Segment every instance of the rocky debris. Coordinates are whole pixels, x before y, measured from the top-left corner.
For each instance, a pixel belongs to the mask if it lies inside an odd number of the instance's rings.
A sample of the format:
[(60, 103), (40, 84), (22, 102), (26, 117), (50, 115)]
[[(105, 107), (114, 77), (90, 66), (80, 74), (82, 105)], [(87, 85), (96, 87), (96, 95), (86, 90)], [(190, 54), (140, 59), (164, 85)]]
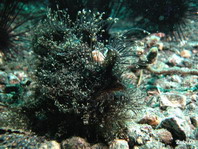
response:
[(154, 130), (154, 135), (156, 136), (154, 136), (156, 140), (158, 140), (165, 144), (169, 145), (173, 143), (173, 139), (172, 135), (168, 130), (164, 129), (156, 129), (158, 130)]
[(1, 104), (0, 109), (0, 129), (5, 130), (9, 129), (10, 130), (20, 130), (27, 131), (28, 126), (28, 122), (29, 122), (27, 118), (27, 117), (20, 115), (20, 112), (18, 112), (15, 110), (11, 108), (9, 108), (0, 103)]
[(6, 85), (0, 84), (0, 93), (4, 92), (5, 86)]
[[(76, 149), (76, 146), (80, 148), (77, 149), (81, 149), (80, 146), (83, 149), (108, 149), (108, 147), (103, 144), (95, 144), (91, 146), (85, 139), (78, 137), (73, 137), (64, 141), (60, 144), (57, 142), (53, 140), (48, 140), (48, 141), (43, 137), (39, 137), (31, 133), (27, 127), (28, 123), (28, 120), (17, 113), (14, 113), (17, 111), (10, 111), (12, 110), (6, 107), (0, 106), (0, 148), (21, 148), (36, 149), (34, 148), (43, 149), (60, 149), (61, 147), (67, 149), (68, 146), (72, 148)], [(86, 146), (88, 148), (83, 148)]]
[(108, 149), (110, 148), (105, 145), (100, 143), (97, 144), (95, 144), (91, 146), (91, 149)]
[(8, 82), (8, 74), (5, 72), (4, 71), (0, 71), (0, 84), (7, 84)]
[(192, 102), (193, 103), (189, 103), (187, 106), (187, 109), (191, 111), (195, 110), (196, 108), (196, 104)]
[(184, 77), (181, 85), (184, 85), (189, 87), (196, 86), (197, 85), (198, 77), (197, 75), (191, 75), (193, 76), (188, 76)]
[[(128, 130), (129, 142), (130, 147), (137, 148), (149, 148), (150, 145), (149, 142), (154, 142), (155, 145), (160, 144), (162, 148), (172, 148), (169, 146), (173, 146), (176, 140), (184, 141), (190, 138), (194, 139), (195, 140), (198, 136), (198, 134), (193, 125), (193, 121), (195, 125), (196, 123), (196, 114), (189, 116), (191, 115), (185, 115), (184, 110), (184, 109), (178, 107), (174, 107), (170, 106), (165, 109), (160, 111), (160, 107), (156, 106), (152, 108), (149, 107), (145, 107), (140, 111), (137, 113), (136, 118), (132, 117), (131, 117), (134, 121), (128, 124), (127, 126)], [(157, 126), (153, 125), (152, 126), (153, 122), (159, 122)], [(157, 100), (153, 101), (148, 101), (148, 103), (155, 102), (157, 102)], [(140, 123), (137, 126), (136, 122)], [(146, 124), (144, 123), (148, 124), (150, 125), (144, 125)], [(165, 144), (166, 146), (163, 145)]]
[(55, 141), (50, 141), (43, 143), (39, 145), (39, 149), (61, 149), (61, 147), (59, 143)]
[(163, 62), (160, 61), (156, 63), (153, 67), (156, 69), (164, 69), (169, 68), (169, 66)]
[(169, 77), (171, 77), (173, 82), (181, 83), (182, 82), (182, 78), (180, 76), (176, 75), (172, 75)]
[(156, 46), (156, 43), (157, 45), (160, 41), (160, 37), (153, 34), (153, 35), (147, 37), (146, 40), (146, 45), (149, 47)]
[(18, 77), (11, 73), (10, 72), (8, 76), (9, 82), (9, 84), (16, 85), (16, 84), (20, 84), (20, 79)]
[(186, 96), (184, 95), (172, 93), (163, 93), (165, 94), (160, 94), (159, 97), (160, 106), (162, 109), (166, 109), (168, 107), (178, 107), (184, 109), (186, 105)]
[(26, 86), (30, 85), (31, 82), (26, 73), (27, 72), (20, 70), (22, 71), (16, 70), (18, 71), (14, 71), (11, 73), (7, 73), (3, 71), (0, 71), (0, 102), (1, 102), (6, 105), (10, 105), (8, 106), (14, 105), (16, 106), (22, 104), (22, 99), (24, 98), (20, 98), (22, 95), (24, 90), (24, 86)]
[(150, 137), (153, 136), (152, 133), (152, 127), (150, 125), (142, 124), (144, 125), (140, 124), (134, 124), (132, 125), (130, 126), (132, 127), (128, 127), (128, 132), (127, 132), (129, 139), (129, 146), (139, 145), (143, 145), (144, 144), (148, 141), (151, 141), (152, 138)]
[(164, 119), (168, 117), (177, 117), (181, 119), (186, 119), (186, 117), (183, 112), (182, 109), (183, 111), (183, 109), (176, 107), (169, 107), (165, 110), (167, 111), (163, 111)]
[[(149, 116), (150, 117), (158, 117), (154, 119), (158, 119), (160, 122), (164, 117), (164, 116), (160, 109), (159, 110), (159, 106), (155, 106), (155, 108), (147, 107), (146, 106), (142, 109), (138, 111), (140, 112), (137, 113), (133, 119), (135, 119), (136, 123), (140, 122), (145, 117)], [(156, 102), (156, 100), (154, 100), (152, 101), (148, 101), (148, 105), (149, 104), (152, 102)], [(130, 125), (128, 126), (133, 126), (131, 125)], [(149, 99), (151, 100), (153, 99)]]
[(186, 140), (186, 138), (190, 136), (191, 130), (190, 126), (188, 124), (184, 119), (174, 116), (170, 117), (167, 117), (161, 121), (161, 122), (158, 127), (159, 128), (164, 128), (171, 132), (171, 133), (173, 136), (174, 140)]
[(182, 59), (179, 55), (176, 54), (174, 54), (170, 56), (168, 60), (168, 64), (169, 63), (175, 66), (181, 66), (183, 61), (183, 57)]
[(198, 141), (197, 140), (193, 140), (189, 139), (185, 141), (177, 140), (176, 141), (177, 147), (176, 145), (175, 149), (196, 149), (198, 145)]
[(197, 140), (198, 140), (198, 128), (197, 128), (193, 131), (194, 139)]
[(1, 98), (5, 98), (5, 96), (7, 96), (2, 93), (7, 93), (18, 91), (18, 87), (15, 87), (19, 85), (20, 81), (16, 76), (10, 73), (8, 75), (6, 72), (0, 71), (0, 93), (1, 93), (0, 97), (1, 95), (0, 100)]
[[(13, 94), (1, 93), (0, 94), (0, 102), (6, 105), (11, 104), (12, 104), (17, 100), (13, 99), (15, 98)], [(8, 90), (8, 88), (5, 89)]]
[(198, 94), (193, 94), (191, 97), (192, 101), (194, 102), (198, 101)]
[(109, 149), (129, 149), (129, 146), (127, 141), (126, 140), (117, 139), (113, 141), (112, 141), (109, 146)]
[(166, 78), (158, 76), (158, 77), (155, 78), (155, 77), (148, 79), (147, 89), (150, 91), (150, 90), (157, 89), (158, 91), (158, 95), (160, 90), (161, 93), (162, 92), (167, 91), (165, 90), (169, 90), (173, 88), (177, 88), (179, 87), (178, 85), (179, 83), (171, 81)]
[(166, 145), (160, 142), (153, 140), (154, 141), (150, 141), (143, 145), (139, 146), (136, 146), (132, 149), (171, 149), (171, 147), (170, 146), (166, 146)]
[(62, 149), (91, 149), (91, 145), (84, 139), (80, 137), (73, 137), (68, 139), (67, 139), (61, 142), (61, 145)]
[(147, 85), (146, 85), (149, 91), (155, 89), (163, 93), (171, 93), (181, 95), (186, 95), (186, 94), (189, 90), (193, 91), (195, 90), (196, 92), (197, 88), (196, 86), (197, 84), (198, 76), (194, 75), (188, 76), (184, 76), (182, 77), (178, 75), (171, 75), (169, 76), (165, 76), (167, 77), (161, 76), (156, 76), (151, 78), (147, 80)]
[(174, 53), (172, 53), (169, 55), (168, 55), (167, 59), (164, 59), (163, 62), (164, 62), (170, 66), (170, 67), (174, 66), (183, 67), (189, 67), (189, 68), (193, 66), (192, 61), (191, 59), (183, 57), (180, 56), (180, 51), (176, 50), (178, 51)]
[(2, 84), (7, 85), (5, 84), (14, 85), (19, 84), (23, 81), (29, 79), (27, 75), (24, 71), (15, 71), (12, 73), (7, 73), (3, 71), (0, 71), (0, 84)]
[(198, 128), (198, 115), (196, 116), (191, 116), (190, 118), (192, 125), (196, 128)]
[(142, 124), (147, 124), (155, 127), (156, 126), (160, 123), (160, 120), (157, 116), (153, 115), (147, 115), (145, 116), (137, 123)]
[(35, 149), (35, 148), (42, 149), (60, 149), (60, 144), (55, 141), (48, 141), (43, 138), (44, 137), (39, 137), (28, 132), (24, 132), (24, 131), (8, 129), (0, 128), (0, 148), (22, 148)]
[(92, 145), (89, 143), (84, 139), (80, 137), (73, 137), (62, 141), (61, 144), (61, 149), (110, 149), (107, 146), (101, 143), (99, 143)]
[(147, 105), (148, 106), (152, 108), (156, 108), (160, 106), (159, 105), (158, 98), (155, 96), (159, 94), (159, 92), (155, 90), (152, 91), (148, 91), (148, 93), (150, 96), (149, 98), (148, 96)]
[(123, 73), (121, 77), (124, 79), (124, 78), (129, 79), (137, 79), (137, 76), (132, 72), (125, 72), (127, 73)]
[(157, 46), (159, 50), (163, 50), (164, 49), (164, 45), (163, 42), (159, 42), (161, 41), (157, 42), (155, 46)]
[(14, 71), (13, 74), (21, 81), (26, 80), (24, 79), (28, 78), (27, 74), (23, 71), (19, 70), (18, 71)]
[(1, 50), (0, 53), (0, 66), (4, 64), (4, 56), (5, 56), (3, 52)]
[(157, 87), (162, 91), (169, 90), (171, 90), (173, 88), (178, 88), (179, 86), (177, 82), (170, 81), (165, 78), (163, 79), (161, 79), (156, 82)]
[(191, 51), (187, 50), (184, 50), (180, 52), (181, 57), (188, 58), (192, 57), (191, 56)]

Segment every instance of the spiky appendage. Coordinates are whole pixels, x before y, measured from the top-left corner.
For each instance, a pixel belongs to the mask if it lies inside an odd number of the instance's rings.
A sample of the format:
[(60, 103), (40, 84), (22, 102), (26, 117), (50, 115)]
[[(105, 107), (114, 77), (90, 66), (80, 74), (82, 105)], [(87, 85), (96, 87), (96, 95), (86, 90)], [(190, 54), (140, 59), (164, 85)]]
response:
[(168, 36), (173, 38), (174, 40), (178, 39), (180, 40), (186, 38), (183, 34), (183, 28), (184, 30), (188, 21), (187, 20), (188, 18), (192, 18), (195, 14), (196, 10), (195, 1), (191, 0), (136, 0), (134, 1), (128, 1), (127, 5), (131, 10), (132, 8), (132, 14), (137, 17), (139, 16), (139, 20), (137, 22), (137, 26), (149, 31), (150, 32), (162, 32), (167, 34)]
[(113, 2), (110, 0), (99, 0), (101, 1), (95, 0), (49, 0), (49, 7), (53, 10), (67, 10), (68, 14), (69, 14), (72, 21), (75, 21), (77, 16), (77, 12), (83, 10), (81, 9), (90, 10), (94, 12), (101, 12), (99, 13), (105, 12), (105, 15), (103, 15), (103, 19), (106, 19), (111, 16), (112, 17), (118, 17), (119, 12), (123, 3), (122, 0), (117, 0)]
[[(78, 18), (76, 22), (72, 22), (67, 14), (61, 11), (50, 13), (49, 12), (47, 20), (38, 26), (33, 43), (35, 53), (39, 61), (36, 67), (37, 85), (33, 106), (24, 107), (24, 109), (29, 118), (32, 119), (32, 129), (39, 134), (48, 136), (54, 139), (62, 139), (70, 136), (77, 135), (88, 138), (91, 142), (109, 140), (118, 137), (118, 132), (113, 131), (124, 130), (121, 128), (123, 122), (124, 116), (122, 115), (129, 105), (129, 108), (137, 97), (131, 98), (133, 93), (127, 94), (128, 91), (120, 78), (121, 74), (120, 70), (117, 66), (118, 58), (118, 53), (114, 49), (108, 50), (107, 54), (99, 61), (93, 57), (93, 53), (102, 53), (107, 50), (103, 43), (97, 40), (97, 37), (101, 30), (101, 21), (103, 22), (101, 14), (91, 14), (91, 12), (83, 11), (78, 13)], [(85, 30), (88, 33), (91, 44), (84, 41), (84, 34)], [(83, 21), (88, 17), (89, 21)], [(63, 19), (59, 17), (64, 15)]]
[[(78, 13), (78, 11), (80, 11), (84, 9), (87, 11), (88, 10), (90, 10), (95, 13), (97, 12), (102, 13), (104, 12), (103, 16), (101, 17), (105, 20), (110, 17), (115, 18), (119, 17), (119, 13), (123, 3), (122, 0), (114, 0), (114, 2), (113, 2), (110, 0), (99, 0), (101, 1), (95, 0), (49, 0), (49, 7), (53, 10), (57, 11), (58, 10), (67, 10), (68, 14), (70, 15), (70, 19), (73, 21), (76, 21)], [(101, 33), (102, 37), (101, 40), (106, 41), (110, 38), (110, 30), (113, 24), (114, 24), (113, 22), (109, 22), (102, 26), (104, 32)]]
[(25, 28), (28, 27), (23, 25), (27, 22), (27, 18), (23, 19), (19, 17), (19, 13), (21, 12), (23, 5), (19, 2), (15, 0), (4, 0), (0, 2), (0, 50), (5, 54), (7, 58), (13, 57), (17, 52), (22, 51), (23, 45), (27, 40), (24, 37), (26, 30)]
[(75, 21), (76, 20), (78, 11), (82, 11), (80, 10), (85, 9), (86, 1), (87, 0), (49, 0), (49, 7), (53, 10), (55, 11), (60, 10), (67, 10), (68, 14), (70, 15), (70, 19), (73, 21)]

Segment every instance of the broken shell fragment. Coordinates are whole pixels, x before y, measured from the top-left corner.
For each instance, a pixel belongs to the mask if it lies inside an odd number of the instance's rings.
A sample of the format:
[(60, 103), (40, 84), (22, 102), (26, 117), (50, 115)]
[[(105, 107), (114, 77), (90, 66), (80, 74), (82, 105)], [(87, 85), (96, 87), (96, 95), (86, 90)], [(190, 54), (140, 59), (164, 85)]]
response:
[(99, 51), (98, 50), (94, 50), (93, 52), (92, 50), (92, 56), (94, 61), (96, 62), (103, 63), (105, 58), (103, 54)]

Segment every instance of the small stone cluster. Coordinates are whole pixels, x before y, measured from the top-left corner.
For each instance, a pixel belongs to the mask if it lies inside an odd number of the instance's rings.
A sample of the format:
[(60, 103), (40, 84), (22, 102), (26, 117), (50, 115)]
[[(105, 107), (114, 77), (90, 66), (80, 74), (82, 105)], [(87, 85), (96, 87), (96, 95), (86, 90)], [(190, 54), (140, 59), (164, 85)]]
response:
[(27, 76), (26, 72), (24, 71), (18, 70), (20, 71), (16, 71), (8, 73), (7, 73), (3, 71), (0, 71), (0, 102), (5, 105), (12, 106), (19, 106), (23, 104), (23, 97), (22, 97), (24, 92), (21, 90), (24, 90), (24, 87), (29, 85), (31, 81), (30, 80)]

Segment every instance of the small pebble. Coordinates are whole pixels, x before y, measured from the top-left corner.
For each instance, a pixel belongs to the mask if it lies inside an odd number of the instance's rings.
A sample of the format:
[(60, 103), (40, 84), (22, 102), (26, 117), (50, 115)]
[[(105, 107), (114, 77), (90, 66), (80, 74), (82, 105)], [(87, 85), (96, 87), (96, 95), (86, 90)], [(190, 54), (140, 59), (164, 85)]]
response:
[(92, 145), (90, 149), (110, 149), (105, 145), (100, 143), (96, 143), (98, 144), (94, 144), (93, 147)]
[(159, 48), (158, 49), (162, 51), (164, 47), (164, 44), (161, 42), (159, 42), (155, 45)]
[(0, 65), (3, 65), (4, 63), (4, 53), (0, 51)]
[(160, 40), (160, 37), (159, 37), (155, 35), (151, 35), (148, 39), (146, 43), (148, 46), (148, 47), (152, 47), (152, 46), (156, 45), (156, 42), (157, 44)]
[(165, 94), (161, 94), (159, 95), (160, 105), (161, 108), (164, 109), (167, 107), (178, 107), (184, 109), (186, 106), (186, 96), (178, 94), (170, 93), (163, 93)]
[(26, 77), (27, 79), (27, 74), (23, 71), (14, 71), (14, 75), (20, 79), (21, 81), (25, 79)]
[(174, 65), (181, 65), (183, 61), (183, 58), (182, 58), (176, 54), (173, 54), (173, 55), (169, 57), (168, 62)]
[(129, 149), (129, 146), (127, 141), (125, 140), (117, 139), (112, 142), (111, 143), (109, 147), (109, 149)]
[(39, 148), (40, 149), (61, 149), (61, 148), (59, 143), (53, 140), (48, 142), (47, 142), (40, 145)]
[(186, 140), (186, 138), (190, 136), (191, 132), (191, 130), (190, 126), (186, 120), (181, 118), (175, 117), (177, 116), (173, 116), (171, 117), (167, 117), (161, 121), (160, 126), (159, 124), (158, 128), (164, 128), (171, 132), (172, 135), (173, 133), (173, 138), (175, 139), (182, 140)]
[(180, 57), (189, 58), (191, 57), (191, 51), (187, 50), (182, 50), (184, 51), (181, 51), (180, 55), (182, 56)]
[(156, 139), (160, 139), (160, 141), (166, 144), (171, 144), (173, 142), (173, 138), (172, 135), (168, 130), (164, 129), (157, 129), (156, 131), (155, 129)]
[(96, 62), (103, 63), (105, 58), (103, 54), (99, 51), (98, 50), (94, 50), (93, 52), (92, 50), (92, 56), (94, 61)]
[(171, 77), (174, 82), (181, 83), (182, 81), (181, 77), (177, 75), (172, 75)]
[(142, 118), (139, 122), (141, 124), (148, 124), (152, 126), (157, 126), (160, 122), (159, 118), (157, 116), (151, 115), (146, 115), (146, 116)]
[(61, 145), (62, 147), (60, 148), (65, 149), (69, 149), (67, 148), (76, 149), (74, 148), (79, 149), (83, 149), (90, 148), (90, 144), (84, 139), (79, 137), (74, 137), (67, 139), (63, 141), (62, 141)]
[(192, 123), (194, 127), (198, 128), (198, 116), (192, 116), (191, 118), (190, 116), (191, 123)]
[(8, 82), (8, 74), (5, 72), (4, 71), (0, 71), (0, 84), (7, 84)]
[(15, 84), (19, 84), (20, 83), (20, 79), (16, 76), (14, 74), (10, 73), (8, 77), (9, 81), (9, 83), (14, 85)]

